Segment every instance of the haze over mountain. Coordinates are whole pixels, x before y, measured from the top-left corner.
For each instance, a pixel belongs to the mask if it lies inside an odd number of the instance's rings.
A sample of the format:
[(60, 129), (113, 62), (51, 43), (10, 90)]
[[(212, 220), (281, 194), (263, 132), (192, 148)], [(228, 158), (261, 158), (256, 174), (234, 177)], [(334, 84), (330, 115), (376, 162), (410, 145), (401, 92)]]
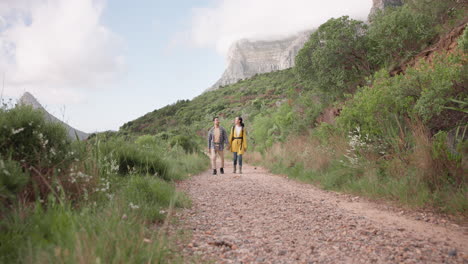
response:
[(31, 93), (27, 92), (25, 92), (21, 97), (18, 102), (18, 104), (25, 105), (29, 105), (33, 107), (35, 109), (39, 110), (44, 113), (45, 119), (51, 122), (54, 122), (62, 124), (66, 129), (70, 138), (75, 141), (77, 136), (81, 141), (87, 138), (88, 138), (89, 134), (86, 133), (72, 127), (67, 124), (54, 116), (47, 111), (37, 100)]

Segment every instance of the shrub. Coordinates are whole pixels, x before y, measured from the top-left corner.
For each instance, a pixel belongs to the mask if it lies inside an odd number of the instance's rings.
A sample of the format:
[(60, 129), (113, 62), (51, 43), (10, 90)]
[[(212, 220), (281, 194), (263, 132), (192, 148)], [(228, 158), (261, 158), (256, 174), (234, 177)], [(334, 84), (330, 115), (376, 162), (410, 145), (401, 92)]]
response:
[(375, 74), (373, 84), (360, 89), (351, 100), (347, 102), (337, 120), (338, 124), (348, 132), (359, 126), (362, 132), (374, 136), (382, 136), (390, 128), (399, 128), (402, 117), (421, 118), (433, 133), (439, 130), (451, 128), (459, 122), (463, 113), (454, 111), (449, 108), (452, 103), (451, 99), (456, 98), (461, 101), (466, 100), (466, 94), (462, 91), (465, 59), (457, 53), (450, 55), (442, 55), (435, 57), (432, 63), (422, 62), (418, 65), (407, 69), (406, 74), (391, 77), (383, 70)]
[(0, 155), (0, 206), (6, 202), (11, 200), (15, 198), (15, 197), (29, 181), (29, 174), (25, 173), (19, 163), (13, 160), (7, 159), (4, 160)]
[(281, 132), (279, 127), (274, 120), (270, 115), (266, 114), (267, 115), (258, 115), (254, 120), (251, 131), (249, 133), (251, 139), (252, 137), (252, 142), (255, 147), (255, 150), (262, 152), (266, 150), (266, 148), (271, 147), (274, 142), (280, 140)]
[(460, 37), (458, 41), (458, 45), (462, 52), (467, 53), (468, 51), (468, 31), (465, 27), (465, 29)]
[(346, 103), (337, 119), (337, 124), (347, 132), (359, 128), (363, 134), (368, 134), (372, 137), (376, 137), (382, 135), (387, 125), (395, 126), (395, 115), (406, 113), (405, 102), (397, 101), (392, 93), (397, 78), (388, 78), (386, 71), (380, 71), (376, 76), (376, 80), (372, 87), (364, 87), (358, 90), (351, 100)]
[(69, 161), (71, 157), (70, 152), (70, 142), (66, 130), (60, 123), (46, 122), (42, 112), (35, 110), (29, 106), (18, 106), (11, 109), (4, 109), (0, 110), (0, 149), (0, 155), (11, 158), (28, 167), (32, 166), (39, 170), (50, 167), (63, 167), (67, 166), (67, 160)]
[(418, 52), (425, 46), (429, 44), (431, 40), (435, 37), (436, 33), (432, 23), (432, 18), (426, 14), (413, 11), (409, 6), (405, 5), (399, 7), (387, 8), (383, 11), (378, 12), (373, 18), (372, 23), (369, 28), (368, 33), (369, 38), (372, 44), (371, 55), (371, 60), (378, 65), (388, 65), (391, 63), (399, 63), (401, 60)]
[[(24, 195), (21, 197), (26, 200), (33, 200), (37, 198), (43, 199), (51, 193), (58, 197), (57, 189), (63, 190), (62, 182), (68, 182), (69, 168), (76, 157), (71, 150), (71, 143), (69, 139), (65, 128), (60, 124), (46, 121), (42, 112), (34, 109), (29, 106), (19, 105), (13, 108), (4, 108), (0, 109), (0, 148), (0, 156), (7, 159), (7, 165), (18, 175), (18, 188), (14, 188), (15, 191), (19, 191), (19, 187), (23, 181), (25, 173), (31, 176), (31, 180), (27, 186)], [(12, 165), (14, 160), (25, 172), (21, 172), (16, 165)], [(9, 181), (6, 177), (4, 180)]]
[(198, 150), (198, 146), (196, 142), (193, 140), (192, 139), (193, 136), (183, 135), (177, 135), (173, 137), (172, 137), (170, 141), (170, 144), (173, 148), (173, 146), (178, 145), (182, 147), (185, 151), (187, 153), (193, 153), (197, 151)]
[(170, 181), (170, 176), (168, 172), (168, 164), (161, 158), (162, 154), (152, 150), (139, 147), (136, 145), (120, 139), (116, 139), (100, 145), (100, 151), (102, 155), (112, 157), (117, 161), (118, 167), (118, 173), (123, 175), (134, 174), (138, 173), (143, 174), (157, 175), (157, 176)]
[(421, 85), (420, 97), (418, 98), (414, 107), (415, 112), (420, 116), (421, 116), (426, 123), (443, 112), (450, 102), (450, 98), (456, 98), (462, 101), (468, 99), (467, 95), (457, 88), (457, 86), (463, 86), (462, 82), (466, 73), (463, 65), (467, 61), (457, 54), (456, 55), (446, 56), (439, 56), (434, 59), (435, 63), (423, 63), (414, 71), (418, 78), (417, 80)]
[(312, 33), (309, 40), (299, 52), (296, 58), (296, 63), (295, 70), (302, 79), (307, 80), (316, 85), (318, 89), (338, 97), (340, 97), (345, 93), (352, 92), (362, 82), (364, 77), (372, 73), (375, 67), (369, 62), (367, 53), (368, 45), (368, 40), (366, 36), (367, 25), (360, 21), (354, 20), (344, 16), (336, 19), (332, 18), (318, 28), (318, 30)]

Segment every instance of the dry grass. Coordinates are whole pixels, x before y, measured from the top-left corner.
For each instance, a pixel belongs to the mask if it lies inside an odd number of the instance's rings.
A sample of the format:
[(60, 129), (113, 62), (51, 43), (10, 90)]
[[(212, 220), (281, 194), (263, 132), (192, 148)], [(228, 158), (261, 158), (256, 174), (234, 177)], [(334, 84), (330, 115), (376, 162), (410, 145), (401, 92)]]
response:
[(344, 139), (338, 137), (331, 139), (332, 146), (326, 148), (321, 144), (319, 140), (309, 135), (289, 137), (285, 142), (277, 142), (262, 156), (259, 152), (249, 153), (246, 156), (246, 161), (255, 164), (274, 164), (281, 162), (288, 167), (292, 167), (299, 163), (303, 165), (305, 169), (317, 171), (322, 171), (327, 169), (330, 165), (332, 160), (346, 151), (346, 147), (343, 147), (343, 143)]

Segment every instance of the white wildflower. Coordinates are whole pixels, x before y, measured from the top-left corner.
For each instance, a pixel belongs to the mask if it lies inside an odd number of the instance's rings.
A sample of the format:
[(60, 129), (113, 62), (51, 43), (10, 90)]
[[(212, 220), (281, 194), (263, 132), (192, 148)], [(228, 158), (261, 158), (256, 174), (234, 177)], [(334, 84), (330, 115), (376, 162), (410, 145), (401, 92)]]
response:
[(136, 210), (134, 209), (139, 209), (139, 206), (134, 204), (133, 204), (131, 201), (129, 205), (131, 209)]
[(12, 129), (12, 134), (14, 135), (19, 133), (23, 131), (25, 129), (23, 128), (17, 128), (19, 129), (14, 130), (16, 129)]

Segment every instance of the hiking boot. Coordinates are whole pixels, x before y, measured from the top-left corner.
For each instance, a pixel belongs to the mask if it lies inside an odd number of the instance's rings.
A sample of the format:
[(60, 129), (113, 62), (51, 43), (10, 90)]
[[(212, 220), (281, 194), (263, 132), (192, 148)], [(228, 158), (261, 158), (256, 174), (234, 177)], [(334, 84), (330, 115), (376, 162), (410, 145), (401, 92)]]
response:
[(239, 166), (239, 174), (242, 174), (242, 166)]
[(233, 173), (236, 173), (236, 166), (238, 165), (234, 165), (233, 169)]
[(213, 169), (213, 175), (217, 175), (217, 170), (215, 169)]
[(224, 169), (222, 168), (220, 168), (220, 174), (224, 174)]

